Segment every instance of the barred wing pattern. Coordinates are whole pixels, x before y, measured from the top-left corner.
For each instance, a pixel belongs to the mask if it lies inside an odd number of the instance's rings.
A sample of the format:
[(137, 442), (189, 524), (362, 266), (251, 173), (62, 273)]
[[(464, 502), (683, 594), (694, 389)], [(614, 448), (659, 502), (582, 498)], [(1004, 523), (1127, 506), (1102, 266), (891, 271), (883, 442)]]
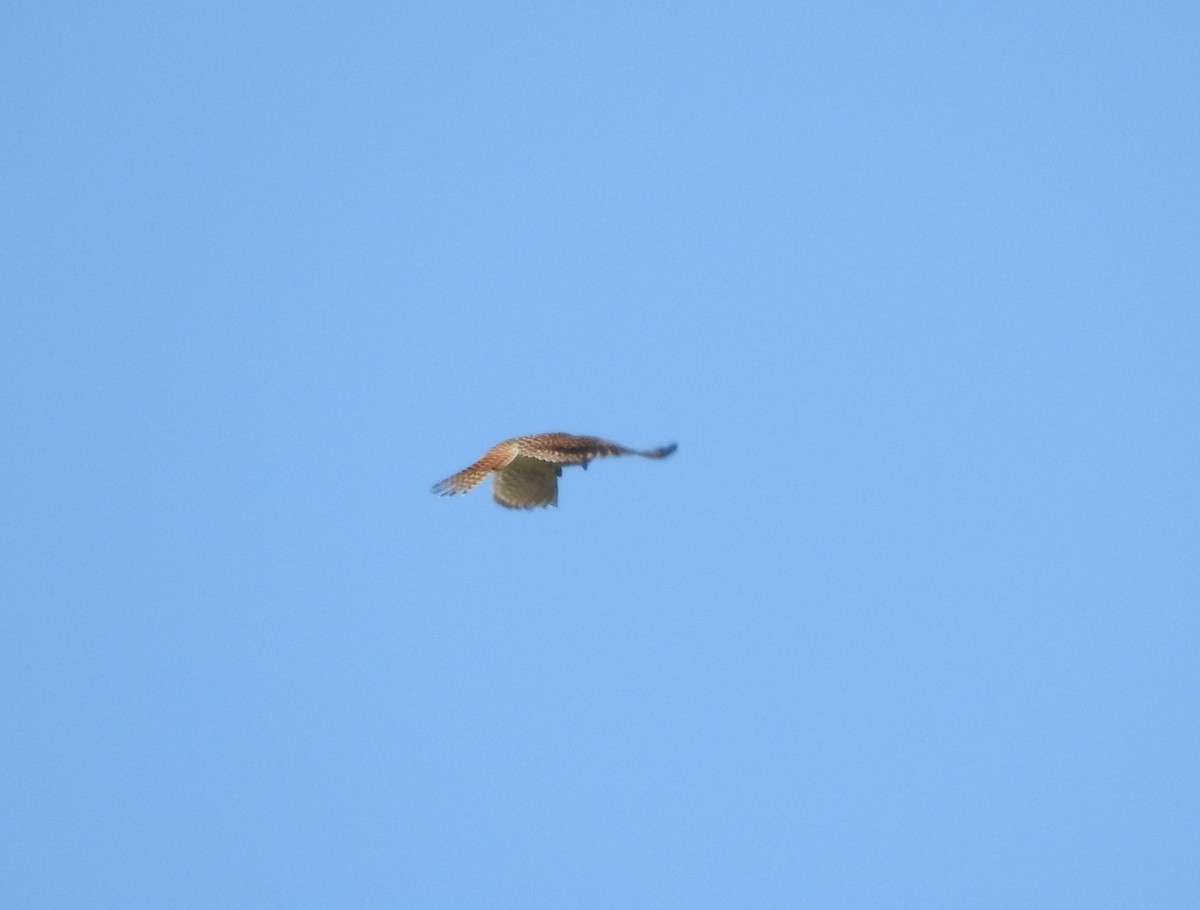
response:
[(595, 437), (558, 433), (548, 433), (511, 438), (493, 447), (476, 463), (435, 485), (432, 492), (441, 496), (468, 492), (484, 480), (489, 474), (493, 475), (493, 497), (498, 504), (510, 508), (529, 508), (557, 505), (557, 482), (563, 466), (580, 465), (585, 468), (595, 458), (633, 454), (656, 459), (664, 458), (676, 450), (674, 444), (650, 450), (635, 450)]

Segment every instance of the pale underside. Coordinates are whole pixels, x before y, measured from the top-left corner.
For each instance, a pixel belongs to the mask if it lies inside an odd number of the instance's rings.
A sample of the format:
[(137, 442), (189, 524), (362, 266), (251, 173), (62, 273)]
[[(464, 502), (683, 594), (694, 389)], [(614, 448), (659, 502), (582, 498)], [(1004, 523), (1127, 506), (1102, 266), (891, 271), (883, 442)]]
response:
[(494, 472), (493, 481), (493, 498), (500, 504), (510, 508), (530, 508), (557, 505), (558, 479), (562, 469), (552, 463), (518, 454), (504, 469)]

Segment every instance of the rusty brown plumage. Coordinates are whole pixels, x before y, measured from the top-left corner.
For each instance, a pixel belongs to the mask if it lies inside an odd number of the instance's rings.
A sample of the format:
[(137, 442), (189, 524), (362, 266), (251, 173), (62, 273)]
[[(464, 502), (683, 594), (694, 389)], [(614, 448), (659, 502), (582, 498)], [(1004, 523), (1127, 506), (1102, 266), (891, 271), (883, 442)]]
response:
[(585, 467), (595, 458), (634, 454), (649, 458), (662, 459), (676, 450), (674, 444), (650, 450), (635, 450), (595, 437), (556, 432), (511, 438), (489, 449), (479, 461), (435, 485), (432, 492), (441, 496), (468, 492), (484, 480), (489, 474), (493, 474), (493, 497), (497, 503), (509, 508), (533, 508), (539, 506), (557, 505), (557, 480), (563, 466), (578, 465)]

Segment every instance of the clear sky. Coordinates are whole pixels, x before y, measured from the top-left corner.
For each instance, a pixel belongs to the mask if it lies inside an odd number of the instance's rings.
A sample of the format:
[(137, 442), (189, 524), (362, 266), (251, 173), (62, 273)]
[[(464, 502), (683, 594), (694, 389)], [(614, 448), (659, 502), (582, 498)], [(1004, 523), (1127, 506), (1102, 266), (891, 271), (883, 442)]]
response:
[[(10, 3), (0, 29), (0, 542), (0, 905), (15, 908), (411, 908), (1200, 907), (1200, 8), (1194, 3)], [(510, 513), (486, 489), (442, 500), (429, 487), (507, 436), (548, 431), (601, 435), (635, 447), (680, 444), (668, 461), (616, 460), (564, 472), (558, 509)]]

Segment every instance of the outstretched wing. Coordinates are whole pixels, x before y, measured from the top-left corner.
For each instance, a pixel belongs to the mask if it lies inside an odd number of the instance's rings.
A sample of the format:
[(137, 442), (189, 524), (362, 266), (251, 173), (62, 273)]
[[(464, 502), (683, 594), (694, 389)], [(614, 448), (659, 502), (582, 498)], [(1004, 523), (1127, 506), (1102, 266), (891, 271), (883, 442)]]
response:
[(521, 454), (558, 464), (586, 464), (595, 458), (624, 455), (638, 455), (650, 458), (664, 458), (676, 450), (676, 444), (650, 450), (635, 450), (598, 437), (573, 435), (564, 433), (549, 433), (515, 439), (520, 445)]
[(486, 478), (489, 473), (504, 469), (519, 453), (514, 440), (508, 440), (490, 449), (480, 460), (467, 468), (434, 485), (432, 493), (447, 496), (470, 491)]

